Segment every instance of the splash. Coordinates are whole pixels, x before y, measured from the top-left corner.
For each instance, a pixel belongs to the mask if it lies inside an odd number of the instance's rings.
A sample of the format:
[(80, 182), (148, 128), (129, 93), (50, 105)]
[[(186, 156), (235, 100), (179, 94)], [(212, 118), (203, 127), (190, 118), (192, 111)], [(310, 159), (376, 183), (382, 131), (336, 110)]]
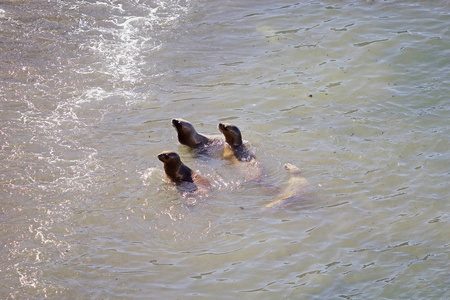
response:
[(142, 66), (146, 63), (145, 58), (153, 52), (159, 50), (162, 44), (160, 36), (169, 32), (179, 24), (181, 18), (186, 15), (190, 7), (190, 1), (175, 1), (165, 0), (152, 3), (142, 2), (132, 6), (120, 3), (96, 2), (95, 9), (106, 9), (109, 13), (105, 14), (101, 24), (93, 24), (83, 27), (93, 35), (89, 43), (81, 46), (92, 50), (102, 60), (103, 64), (100, 68), (108, 76), (116, 87), (130, 87), (138, 83), (144, 76)]

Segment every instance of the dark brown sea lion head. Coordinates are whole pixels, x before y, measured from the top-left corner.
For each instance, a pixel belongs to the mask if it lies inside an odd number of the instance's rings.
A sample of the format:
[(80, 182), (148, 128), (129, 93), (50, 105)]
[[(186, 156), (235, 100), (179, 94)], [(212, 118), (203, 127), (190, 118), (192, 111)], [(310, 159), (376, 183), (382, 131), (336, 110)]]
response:
[(170, 151), (164, 151), (157, 156), (159, 160), (165, 164), (177, 165), (181, 164), (181, 160), (179, 156), (176, 152)]
[(157, 156), (160, 161), (164, 163), (164, 169), (167, 176), (173, 181), (177, 183), (180, 183), (184, 181), (193, 182), (192, 175), (192, 170), (183, 164), (179, 156), (176, 152), (170, 151), (164, 151)]
[(219, 123), (218, 127), (221, 132), (224, 136), (227, 143), (233, 148), (241, 146), (243, 142), (242, 141), (242, 136), (240, 131), (238, 127), (234, 125), (226, 123)]
[(172, 119), (172, 124), (175, 128), (179, 134), (182, 133), (188, 135), (192, 135), (197, 132), (196, 131), (193, 125), (189, 122), (180, 118), (176, 119)]
[(208, 138), (198, 133), (190, 122), (182, 119), (172, 119), (172, 124), (175, 128), (177, 132), (179, 142), (184, 145), (195, 148), (208, 143)]

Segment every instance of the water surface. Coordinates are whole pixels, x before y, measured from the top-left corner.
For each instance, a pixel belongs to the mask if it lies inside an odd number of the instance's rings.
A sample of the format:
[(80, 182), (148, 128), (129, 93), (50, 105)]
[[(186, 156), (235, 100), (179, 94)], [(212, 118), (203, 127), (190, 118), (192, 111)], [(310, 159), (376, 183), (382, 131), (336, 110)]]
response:
[[(0, 242), (0, 297), (5, 299), (144, 298), (202, 298), (327, 299), (444, 299), (449, 297), (449, 161), (450, 6), (448, 1), (310, 1), (298, 3), (290, 1), (77, 1), (8, 1), (0, 3), (0, 146), (1, 235)], [(246, 182), (227, 161), (196, 154), (178, 143), (170, 119), (179, 116), (192, 122), (201, 133), (216, 134), (219, 121), (237, 124), (266, 171), (259, 182)], [(183, 195), (166, 177), (156, 155), (165, 150), (176, 150), (187, 165), (211, 179), (213, 191)], [(262, 209), (285, 187), (290, 175), (282, 168), (287, 161), (300, 167), (311, 185), (312, 195), (273, 209)]]

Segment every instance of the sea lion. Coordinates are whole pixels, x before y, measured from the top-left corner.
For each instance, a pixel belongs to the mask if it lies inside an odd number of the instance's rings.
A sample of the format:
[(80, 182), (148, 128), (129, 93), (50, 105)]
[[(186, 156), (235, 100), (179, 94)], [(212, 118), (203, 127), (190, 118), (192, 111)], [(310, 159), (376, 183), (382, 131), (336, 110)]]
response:
[(212, 136), (208, 136), (198, 133), (190, 122), (182, 119), (172, 119), (172, 124), (175, 128), (177, 132), (178, 137), (178, 141), (182, 144), (192, 148), (198, 149), (199, 148), (206, 147), (212, 144), (216, 143), (221, 142), (220, 137)]
[(227, 145), (224, 147), (223, 156), (225, 158), (236, 164), (238, 164), (240, 172), (244, 174), (247, 181), (259, 179), (261, 175), (262, 171), (260, 163), (256, 159), (255, 155), (250, 151), (248, 149), (243, 142), (241, 133), (238, 127), (234, 125), (226, 123), (219, 123), (218, 126), (219, 129), (224, 136)]
[(226, 123), (219, 123), (218, 126), (219, 129), (224, 136), (225, 140), (229, 147), (226, 147), (224, 151), (224, 158), (231, 159), (235, 158), (238, 161), (250, 161), (256, 158), (247, 148), (243, 143), (242, 135), (238, 127), (234, 125)]
[(289, 171), (291, 177), (288, 182), (287, 186), (276, 198), (272, 199), (270, 203), (265, 206), (265, 208), (272, 208), (281, 204), (288, 200), (299, 198), (306, 195), (308, 190), (309, 184), (308, 180), (301, 175), (301, 170), (296, 166), (292, 164), (288, 163), (284, 165), (285, 169)]
[(164, 151), (157, 156), (160, 161), (164, 163), (164, 169), (167, 176), (171, 181), (179, 185), (182, 184), (195, 184), (188, 189), (192, 190), (197, 190), (197, 185), (201, 185), (207, 187), (211, 186), (209, 180), (203, 177), (197, 173), (193, 171), (182, 162), (178, 154), (172, 151)]

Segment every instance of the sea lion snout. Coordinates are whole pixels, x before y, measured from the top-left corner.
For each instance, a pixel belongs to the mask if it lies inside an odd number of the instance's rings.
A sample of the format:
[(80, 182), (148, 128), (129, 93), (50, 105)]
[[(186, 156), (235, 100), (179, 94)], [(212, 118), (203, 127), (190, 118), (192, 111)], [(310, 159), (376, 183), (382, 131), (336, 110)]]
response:
[(179, 119), (172, 119), (172, 125), (177, 128), (181, 126), (181, 120)]
[(160, 161), (162, 162), (166, 161), (168, 157), (167, 154), (163, 153), (162, 153), (157, 156)]
[(218, 126), (219, 130), (223, 133), (223, 131), (227, 130), (227, 125), (229, 124), (223, 123), (219, 123)]

